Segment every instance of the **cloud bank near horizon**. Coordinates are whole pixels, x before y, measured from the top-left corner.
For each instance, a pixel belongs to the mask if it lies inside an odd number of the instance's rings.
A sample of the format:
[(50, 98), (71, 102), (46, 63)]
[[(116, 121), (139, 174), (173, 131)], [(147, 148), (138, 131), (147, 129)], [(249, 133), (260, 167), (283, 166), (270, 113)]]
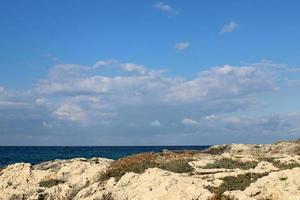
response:
[[(93, 66), (70, 64), (57, 64), (50, 69), (47, 76), (37, 82), (36, 87), (22, 91), (18, 91), (0, 86), (0, 128), (2, 133), (0, 136), (1, 146), (13, 141), (12, 145), (26, 144), (40, 145), (84, 145), (137, 144), (141, 145), (178, 144), (208, 144), (240, 141), (251, 142), (265, 142), (282, 138), (300, 137), (300, 112), (279, 112), (265, 101), (260, 98), (266, 94), (274, 94), (282, 92), (291, 87), (296, 88), (297, 84), (291, 85), (290, 73), (297, 73), (295, 69), (285, 65), (266, 62), (236, 66), (228, 65), (212, 67), (199, 72), (195, 77), (189, 79), (179, 76), (170, 76), (166, 69), (156, 70), (150, 69), (143, 65), (132, 63), (124, 63), (114, 60), (96, 62)], [(275, 110), (274, 114), (262, 112), (270, 108)]]

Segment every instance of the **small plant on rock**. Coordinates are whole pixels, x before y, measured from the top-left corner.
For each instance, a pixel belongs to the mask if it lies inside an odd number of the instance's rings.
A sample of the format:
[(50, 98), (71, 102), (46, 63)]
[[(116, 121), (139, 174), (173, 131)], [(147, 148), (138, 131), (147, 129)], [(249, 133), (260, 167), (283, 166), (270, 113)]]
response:
[(61, 184), (65, 183), (65, 181), (57, 179), (49, 179), (51, 180), (41, 181), (39, 184), (40, 187), (45, 187), (49, 188), (59, 184)]

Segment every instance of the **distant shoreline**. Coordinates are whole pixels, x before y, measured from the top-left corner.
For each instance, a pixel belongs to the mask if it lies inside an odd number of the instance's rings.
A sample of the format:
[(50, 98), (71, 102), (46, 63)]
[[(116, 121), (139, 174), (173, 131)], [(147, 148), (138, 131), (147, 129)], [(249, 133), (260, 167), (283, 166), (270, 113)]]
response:
[(191, 150), (203, 150), (211, 147), (206, 145), (204, 146), (189, 146), (184, 146), (0, 146), (0, 167), (7, 166), (5, 165), (23, 162), (27, 163), (36, 164), (57, 159), (69, 159), (81, 157), (84, 158), (90, 158), (97, 157), (113, 159), (117, 159), (131, 155), (139, 153), (152, 152), (160, 152), (166, 149), (174, 151)]

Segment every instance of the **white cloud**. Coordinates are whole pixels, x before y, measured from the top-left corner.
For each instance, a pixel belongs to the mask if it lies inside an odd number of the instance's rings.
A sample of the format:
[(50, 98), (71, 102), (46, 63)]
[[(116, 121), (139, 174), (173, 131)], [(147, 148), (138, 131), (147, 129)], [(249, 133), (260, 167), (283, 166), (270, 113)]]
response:
[[(38, 82), (37, 88), (26, 91), (15, 91), (4, 88), (0, 93), (0, 120), (11, 120), (10, 122), (0, 123), (0, 129), (6, 131), (6, 133), (27, 131), (40, 133), (40, 128), (45, 127), (44, 131), (51, 133), (66, 131), (90, 134), (91, 138), (101, 138), (111, 137), (111, 141), (115, 141), (116, 137), (120, 141), (126, 140), (128, 135), (136, 139), (150, 137), (155, 141), (171, 136), (172, 140), (167, 139), (162, 142), (182, 142), (192, 138), (190, 142), (199, 141), (205, 137), (216, 138), (226, 138), (230, 139), (234, 137), (241, 138), (251, 137), (256, 138), (261, 134), (274, 138), (273, 134), (297, 135), (299, 129), (300, 115), (279, 114), (275, 116), (261, 116), (247, 117), (248, 110), (263, 113), (261, 104), (268, 104), (269, 100), (262, 99), (261, 96), (272, 93), (276, 95), (278, 86), (286, 87), (286, 84), (278, 85), (283, 82), (280, 75), (282, 71), (288, 71), (288, 66), (266, 62), (237, 66), (227, 65), (208, 68), (192, 78), (185, 78), (178, 76), (169, 76), (160, 70), (152, 70), (143, 65), (132, 63), (123, 63), (116, 61), (100, 61), (90, 66), (85, 66), (73, 64), (62, 64), (54, 66), (46, 77)], [(159, 128), (154, 129), (145, 129), (144, 124)], [(153, 120), (159, 117), (165, 121)], [(6, 124), (11, 124), (8, 129)]]
[(125, 71), (130, 72), (136, 72), (140, 74), (146, 74), (147, 70), (146, 69), (143, 65), (137, 65), (133, 63), (124, 63), (126, 64), (122, 64), (122, 67)]
[(156, 120), (155, 120), (151, 122), (151, 126), (158, 127), (160, 126), (160, 121)]
[(53, 116), (54, 115), (60, 119), (65, 120), (72, 121), (83, 122), (87, 120), (87, 115), (86, 113), (80, 106), (76, 105), (66, 104), (62, 104), (53, 112)]
[[(114, 64), (110, 64), (111, 76), (101, 75), (102, 67), (95, 69), (94, 65), (90, 67), (86, 66), (72, 65), (62, 65), (56, 66), (50, 72), (48, 77), (40, 81), (37, 90), (42, 97), (36, 100), (36, 104), (44, 104), (48, 97), (59, 96), (55, 102), (56, 103), (47, 101), (47, 106), (56, 108), (56, 112), (55, 116), (60, 119), (68, 119), (71, 121), (77, 121), (91, 119), (95, 121), (99, 121), (99, 117), (113, 117), (125, 108), (134, 107), (161, 106), (166, 107), (171, 106), (188, 106), (192, 104), (204, 105), (202, 109), (212, 112), (223, 112), (226, 110), (242, 110), (254, 103), (253, 96), (262, 92), (274, 90), (275, 84), (271, 75), (269, 76), (268, 71), (254, 66), (235, 66), (225, 65), (221, 67), (214, 67), (200, 73), (197, 77), (188, 80), (178, 77), (170, 77), (166, 76), (159, 70), (150, 70), (142, 65), (131, 63), (120, 63), (114, 60)], [(66, 107), (65, 102), (78, 107)], [(106, 61), (101, 61), (101, 64), (106, 64)], [(76, 110), (73, 112), (68, 110)]]
[(195, 120), (194, 120), (190, 118), (185, 118), (182, 120), (182, 124), (190, 126), (196, 126), (200, 124), (200, 123)]
[[(119, 71), (127, 72), (128, 74), (125, 75), (123, 74), (112, 76), (94, 75), (101, 73), (102, 68), (98, 68), (100, 63), (98, 61), (93, 67), (89, 67), (70, 64), (55, 66), (49, 73), (48, 78), (41, 80), (37, 87), (37, 91), (42, 94), (60, 94), (73, 95), (98, 93), (102, 93), (109, 92), (112, 90), (117, 90), (119, 91), (125, 88), (138, 87), (142, 85), (150, 82), (160, 76), (161, 72), (160, 70), (155, 71), (151, 70), (147, 70), (144, 66), (131, 63), (120, 63), (114, 60), (114, 64), (110, 64), (109, 70), (114, 74), (118, 74)], [(102, 65), (103, 64), (108, 62), (101, 61)], [(96, 64), (97, 68), (94, 67)]]
[(173, 8), (169, 5), (163, 2), (159, 2), (155, 4), (154, 7), (164, 12), (174, 12), (175, 11), (174, 8)]
[(118, 62), (114, 60), (109, 60), (105, 61), (101, 60), (99, 61), (98, 61), (94, 64), (92, 68), (95, 69), (97, 69), (108, 68), (113, 66)]
[[(142, 100), (146, 103), (155, 96), (155, 101), (163, 103), (164, 102), (199, 102), (206, 99), (217, 98), (222, 99), (243, 96), (254, 93), (257, 93), (274, 89), (274, 85), (271, 75), (270, 78), (267, 72), (253, 66), (232, 66), (226, 65), (222, 67), (215, 67), (200, 73), (198, 77), (190, 80), (185, 80), (181, 78), (170, 78), (165, 76), (157, 71), (149, 71), (144, 66), (131, 63), (120, 64), (121, 69), (129, 73), (121, 76), (105, 76), (81, 73), (83, 74), (77, 76), (77, 72), (72, 73), (68, 71), (68, 74), (76, 74), (71, 78), (60, 78), (49, 76), (49, 78), (42, 80), (38, 86), (38, 91), (43, 94), (63, 94), (67, 96), (72, 95), (100, 95), (104, 93), (108, 93), (112, 97), (118, 96), (118, 99), (126, 97), (126, 100), (133, 99), (138, 99)], [(64, 67), (62, 73), (66, 72)], [(75, 67), (75, 72), (79, 69)], [(98, 71), (94, 73), (102, 73)], [(60, 74), (58, 70), (56, 73)]]
[(208, 120), (207, 121), (205, 117), (203, 122), (202, 120), (199, 121), (189, 118), (184, 119), (182, 122), (184, 125), (188, 125), (192, 126), (196, 129), (212, 133), (218, 133), (227, 134), (230, 136), (246, 137), (248, 135), (243, 135), (246, 133), (251, 137), (259, 136), (264, 135), (272, 136), (273, 133), (274, 136), (287, 135), (295, 135), (299, 134), (300, 128), (300, 113), (285, 113), (283, 114), (278, 114), (270, 116), (256, 116), (252, 117), (242, 116), (226, 116), (222, 117), (214, 118), (214, 120)]
[(19, 91), (6, 88), (2, 87), (0, 87), (0, 109), (16, 109), (29, 108), (31, 107), (31, 103), (30, 102), (32, 99), (32, 95), (31, 91)]
[(172, 85), (167, 93), (166, 100), (185, 102), (201, 102), (206, 101), (210, 99), (227, 99), (240, 98), (251, 94), (255, 94), (266, 91), (271, 91), (275, 89), (275, 86), (272, 77), (269, 76), (268, 72), (264, 71), (252, 66), (245, 66), (237, 67), (226, 65), (222, 67), (215, 67), (200, 73), (199, 76), (194, 79), (180, 82), (176, 84)]
[(35, 102), (36, 102), (36, 104), (40, 106), (47, 105), (48, 103), (48, 99), (47, 98), (41, 97), (42, 98), (37, 98)]
[(176, 43), (174, 46), (174, 48), (180, 51), (184, 50), (190, 47), (190, 43), (188, 42), (179, 42), (181, 43)]
[(204, 119), (207, 120), (216, 120), (218, 117), (215, 115), (207, 115), (209, 116), (205, 116)]
[(238, 27), (238, 23), (237, 23), (233, 21), (229, 22), (229, 23), (224, 25), (221, 30), (221, 33), (225, 33), (232, 32)]

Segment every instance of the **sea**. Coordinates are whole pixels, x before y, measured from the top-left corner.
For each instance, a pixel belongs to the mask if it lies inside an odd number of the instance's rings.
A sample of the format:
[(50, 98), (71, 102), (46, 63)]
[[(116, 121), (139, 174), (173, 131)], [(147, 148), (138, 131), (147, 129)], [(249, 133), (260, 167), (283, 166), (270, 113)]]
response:
[(82, 147), (68, 146), (19, 146), (0, 146), (0, 167), (15, 163), (23, 162), (27, 163), (36, 164), (47, 161), (58, 159), (85, 158), (101, 157), (104, 158), (117, 159), (131, 155), (139, 153), (150, 152), (161, 152), (165, 149), (173, 151), (190, 150), (203, 150), (208, 148), (211, 146), (86, 146)]

